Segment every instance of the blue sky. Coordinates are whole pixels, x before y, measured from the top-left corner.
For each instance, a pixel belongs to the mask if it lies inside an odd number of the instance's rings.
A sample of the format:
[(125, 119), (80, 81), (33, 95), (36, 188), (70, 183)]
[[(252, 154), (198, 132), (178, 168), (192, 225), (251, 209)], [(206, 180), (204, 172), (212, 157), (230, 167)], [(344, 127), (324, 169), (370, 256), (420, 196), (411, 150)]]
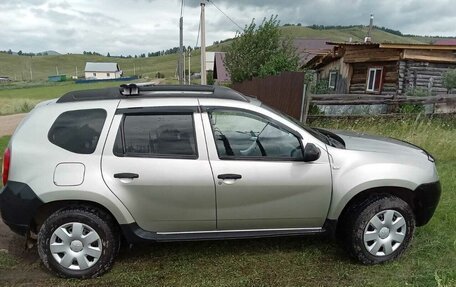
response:
[[(10, 49), (37, 52), (47, 50), (55, 50), (61, 53), (80, 53), (85, 50), (97, 51), (105, 54), (109, 52), (113, 55), (124, 54), (136, 54), (165, 49), (178, 45), (178, 24), (180, 13), (180, 1), (175, 0), (34, 0), (0, 0), (0, 50)], [(259, 20), (277, 13), (282, 23), (292, 23), (334, 25), (368, 24), (370, 12), (375, 14), (375, 24), (413, 34), (430, 35), (456, 36), (456, 18), (453, 1), (449, 0), (358, 0), (315, 0), (303, 1), (281, 0), (253, 0), (249, 1), (227, 0), (214, 0), (212, 1), (242, 27), (254, 18)], [(212, 4), (207, 3), (207, 44), (234, 36), (238, 28), (216, 9)], [(185, 0), (184, 17), (184, 43), (193, 47), (196, 43), (199, 18), (199, 0)]]

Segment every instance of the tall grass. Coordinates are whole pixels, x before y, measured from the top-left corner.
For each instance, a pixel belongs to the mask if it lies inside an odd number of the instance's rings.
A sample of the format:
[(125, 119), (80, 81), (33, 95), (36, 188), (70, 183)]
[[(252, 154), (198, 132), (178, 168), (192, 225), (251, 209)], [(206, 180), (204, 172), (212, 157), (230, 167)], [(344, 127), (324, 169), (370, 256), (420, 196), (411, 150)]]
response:
[(356, 119), (317, 119), (311, 122), (312, 126), (334, 129), (347, 130), (386, 136), (408, 141), (425, 149), (439, 160), (456, 160), (456, 115), (450, 115), (442, 117), (429, 117), (422, 115), (416, 116), (405, 116), (401, 118), (392, 118), (376, 117)]

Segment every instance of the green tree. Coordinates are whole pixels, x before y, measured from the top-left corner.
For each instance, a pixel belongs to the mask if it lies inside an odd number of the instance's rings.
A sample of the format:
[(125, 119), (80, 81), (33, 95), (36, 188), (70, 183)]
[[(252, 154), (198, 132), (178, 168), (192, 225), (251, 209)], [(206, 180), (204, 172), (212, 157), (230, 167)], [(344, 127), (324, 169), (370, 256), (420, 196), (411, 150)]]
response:
[(279, 27), (280, 22), (276, 16), (272, 16), (268, 19), (265, 18), (258, 27), (253, 20), (249, 26), (246, 26), (243, 32), (237, 34), (227, 51), (225, 60), (225, 64), (233, 82), (241, 82), (259, 76), (264, 77), (270, 75), (275, 75), (285, 71), (296, 71), (299, 67), (299, 58), (292, 44), (291, 39), (282, 37)]
[(448, 93), (451, 93), (453, 89), (456, 89), (456, 69), (446, 71), (443, 75), (443, 84), (448, 91)]

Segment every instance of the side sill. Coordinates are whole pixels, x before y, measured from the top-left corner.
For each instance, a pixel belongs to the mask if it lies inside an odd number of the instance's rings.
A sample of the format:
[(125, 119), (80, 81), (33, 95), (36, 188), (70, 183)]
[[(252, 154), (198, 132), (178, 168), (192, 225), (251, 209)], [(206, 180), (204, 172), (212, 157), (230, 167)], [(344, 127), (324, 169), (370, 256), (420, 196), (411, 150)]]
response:
[(183, 232), (151, 232), (143, 230), (135, 223), (121, 225), (122, 231), (127, 241), (131, 243), (135, 243), (151, 241), (158, 242), (188, 241), (211, 240), (245, 239), (250, 238), (279, 237), (299, 236), (325, 233), (325, 229), (321, 228), (301, 228), (279, 229), (261, 229), (239, 230), (226, 230), (205, 231)]

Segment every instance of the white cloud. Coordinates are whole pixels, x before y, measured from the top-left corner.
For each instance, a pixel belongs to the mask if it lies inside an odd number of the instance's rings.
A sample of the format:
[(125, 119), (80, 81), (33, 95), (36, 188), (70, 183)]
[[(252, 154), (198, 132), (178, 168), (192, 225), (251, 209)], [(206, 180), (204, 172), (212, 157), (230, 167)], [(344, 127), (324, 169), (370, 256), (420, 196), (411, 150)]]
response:
[[(115, 54), (138, 54), (170, 48), (178, 45), (178, 25), (181, 1), (132, 0), (1, 0), (0, 5), (0, 50), (10, 49), (36, 52), (53, 49), (63, 53), (80, 53), (84, 50)], [(259, 20), (277, 13), (282, 23), (291, 23), (335, 25), (364, 24), (368, 22), (369, 14), (375, 13), (375, 24), (402, 31), (403, 33), (450, 36), (456, 34), (454, 27), (456, 16), (452, 11), (452, 0), (434, 0), (431, 5), (428, 0), (345, 0), (315, 0), (311, 1), (275, 0), (253, 0), (249, 1), (227, 0), (212, 0), (220, 8), (242, 27), (250, 22), (253, 17)], [(233, 37), (238, 28), (223, 15), (209, 2), (206, 11), (207, 43)], [(186, 46), (195, 46), (199, 19), (199, 0), (187, 0), (184, 12), (184, 41)]]

